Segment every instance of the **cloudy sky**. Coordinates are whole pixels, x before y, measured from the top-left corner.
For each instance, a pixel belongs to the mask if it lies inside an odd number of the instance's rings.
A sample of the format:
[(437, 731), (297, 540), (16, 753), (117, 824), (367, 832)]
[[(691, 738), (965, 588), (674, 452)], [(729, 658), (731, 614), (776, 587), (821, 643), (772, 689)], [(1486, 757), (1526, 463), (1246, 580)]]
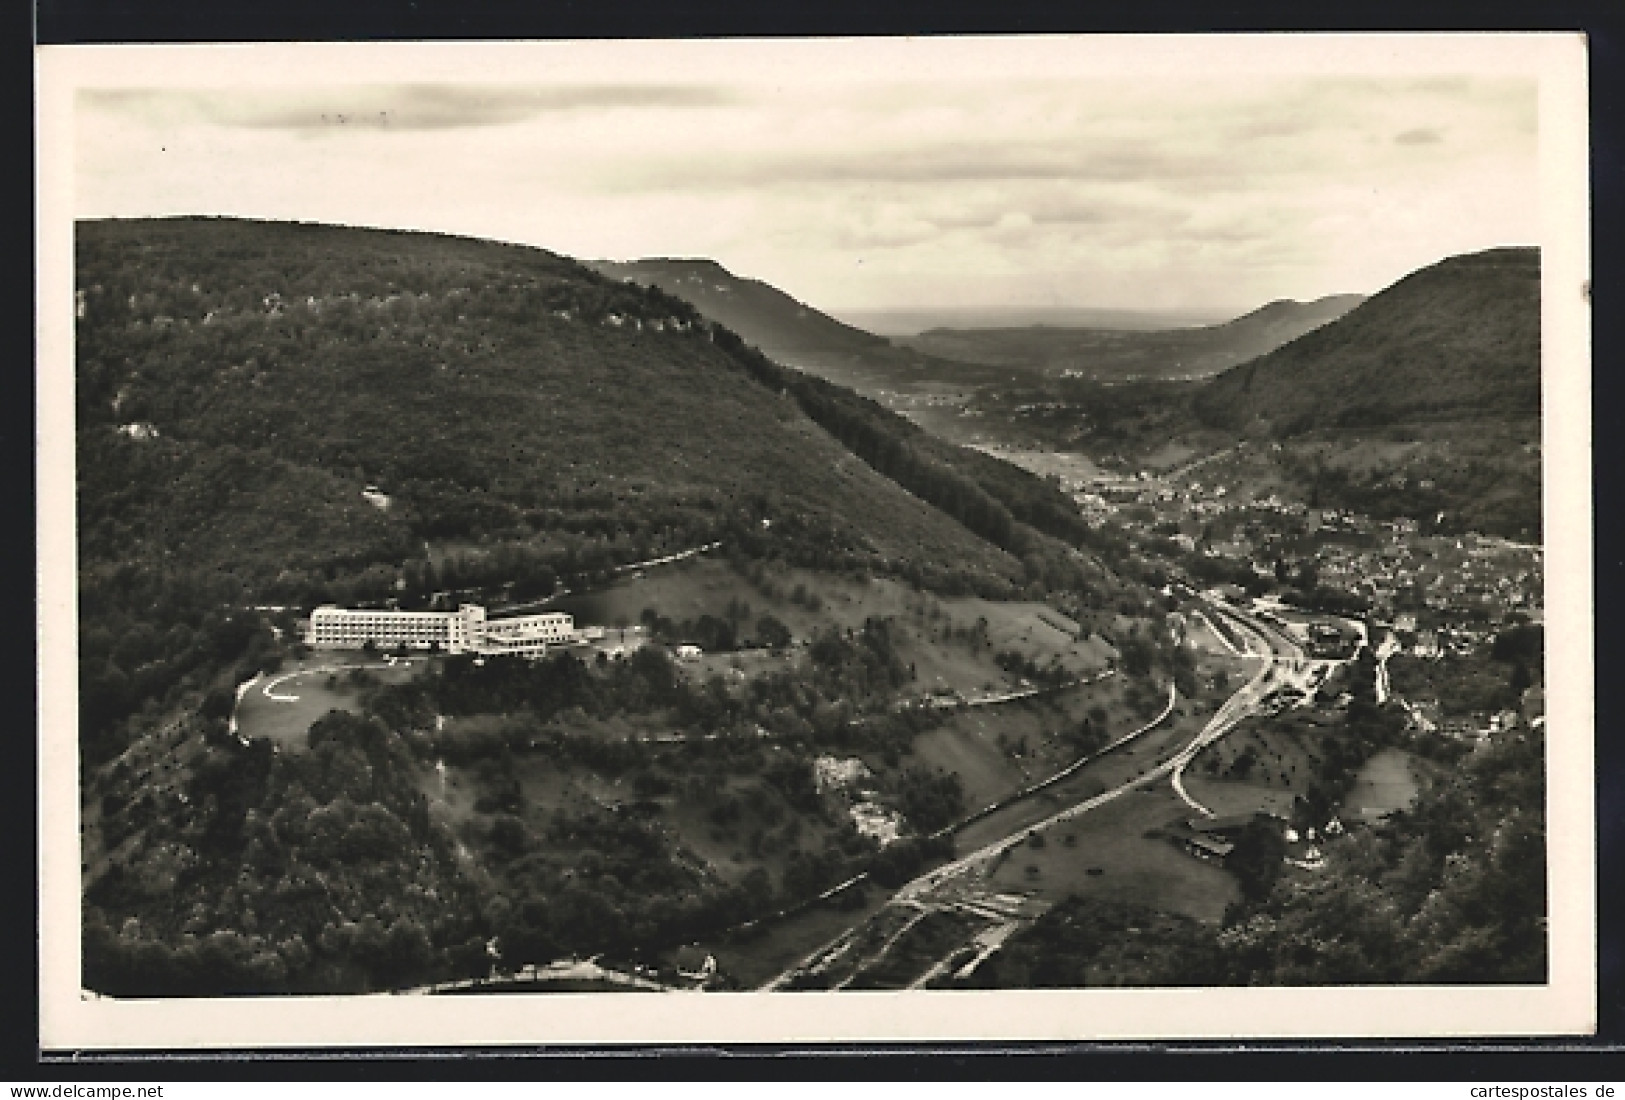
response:
[(1169, 55), (1139, 63), (1061, 43), (1031, 54), (956, 43), (868, 44), (857, 50), (826, 42), (808, 48), (729, 43), (662, 51), (581, 43), (574, 50), (428, 65), (326, 52), (279, 72), (262, 57), (189, 54), (194, 64), (105, 65), (74, 102), (74, 204), (77, 217), (210, 213), (427, 229), (531, 243), (586, 259), (703, 254), (831, 311), (919, 307), (1070, 306), (1239, 312), (1274, 298), (1375, 291), (1411, 270), (1453, 253), (1538, 239), (1537, 81), (1493, 66), (1452, 65), (1450, 52), (1420, 42), (1397, 71), (1303, 55), (1293, 64), (1252, 66), (1209, 45), (1194, 64)]

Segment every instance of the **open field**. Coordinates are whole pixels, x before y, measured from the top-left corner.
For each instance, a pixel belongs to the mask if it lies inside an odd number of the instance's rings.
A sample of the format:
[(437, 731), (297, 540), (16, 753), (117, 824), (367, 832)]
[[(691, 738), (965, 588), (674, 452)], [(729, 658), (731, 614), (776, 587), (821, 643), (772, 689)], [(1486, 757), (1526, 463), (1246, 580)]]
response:
[[(1290, 805), (1294, 796), (1303, 792), (1318, 773), (1320, 758), (1316, 741), (1319, 728), (1335, 720), (1318, 716), (1310, 711), (1293, 709), (1273, 718), (1254, 718), (1240, 724), (1233, 732), (1200, 754), (1185, 774), (1185, 782), (1192, 795), (1219, 813), (1232, 812), (1220, 806), (1233, 806), (1238, 810), (1252, 808), (1281, 808)], [(1201, 792), (1211, 793), (1219, 802), (1208, 803)]]
[(1253, 781), (1211, 778), (1187, 771), (1182, 780), (1187, 791), (1193, 798), (1220, 816), (1260, 810), (1285, 815), (1290, 811), (1298, 791), (1290, 787), (1273, 787)]
[(1202, 451), (1196, 446), (1179, 440), (1171, 440), (1158, 447), (1143, 458), (1142, 463), (1147, 469), (1159, 473), (1179, 467), (1202, 456)]
[(358, 669), (384, 683), (405, 683), (424, 669), (426, 658), (416, 657), (390, 665), (378, 658), (358, 653), (332, 651), (287, 664), (281, 671), (253, 683), (243, 695), (236, 709), (238, 733), (246, 738), (267, 737), (283, 747), (302, 748), (310, 725), (333, 710), (359, 712), (359, 688), (350, 677)]
[(730, 652), (703, 653), (698, 659), (680, 661), (678, 667), (691, 677), (706, 680), (713, 676), (720, 676), (726, 681), (749, 679), (768, 673), (794, 668), (802, 661), (802, 653), (793, 649), (780, 650), (753, 649)]
[[(582, 736), (607, 741), (647, 739), (667, 734), (671, 731), (670, 723), (660, 714), (617, 715), (598, 717), (577, 712), (561, 716), (553, 721), (548, 728), (559, 729), (573, 736)], [(476, 714), (459, 716), (447, 716), (442, 719), (444, 732), (454, 738), (475, 736), (499, 732), (518, 719), (514, 716), (497, 714)]]
[[(1089, 763), (1061, 782), (1020, 802), (1007, 806), (968, 826), (955, 835), (956, 854), (963, 855), (1045, 819), (1061, 809), (1087, 799), (1126, 782), (1156, 766), (1186, 744), (1206, 719), (1195, 713), (1189, 701), (1181, 701), (1167, 720), (1135, 741)], [(1115, 728), (1113, 735), (1120, 735), (1129, 731)]]
[(927, 766), (959, 774), (963, 786), (967, 810), (991, 803), (1017, 789), (1029, 781), (1027, 771), (998, 747), (992, 727), (1004, 728), (1010, 716), (972, 711), (955, 717), (943, 726), (916, 736), (913, 746), (913, 757)]
[(1142, 723), (1124, 708), (1120, 678), (1112, 677), (1097, 683), (1071, 688), (1049, 696), (984, 707), (967, 708), (949, 717), (940, 727), (921, 734), (914, 740), (913, 757), (929, 766), (959, 773), (964, 786), (967, 809), (979, 808), (1058, 771), (1076, 759), (1079, 752), (1059, 734), (1079, 724), (1094, 707), (1101, 707), (1107, 714), (1107, 736), (1115, 736)]
[(1426, 443), (1410, 440), (1387, 440), (1371, 438), (1361, 438), (1340, 442), (1338, 446), (1323, 445), (1299, 448), (1323, 457), (1328, 466), (1368, 475), (1402, 467), (1414, 456), (1426, 450)]
[(1379, 751), (1359, 770), (1353, 787), (1343, 802), (1343, 813), (1349, 820), (1361, 820), (1379, 817), (1393, 811), (1409, 808), (1415, 801), (1419, 793), (1418, 770), (1410, 754), (1401, 749), (1389, 747)]
[(1029, 843), (1012, 850), (991, 876), (991, 890), (1027, 893), (1054, 903), (1071, 894), (1143, 905), (1215, 923), (1222, 918), (1226, 905), (1240, 897), (1238, 886), (1231, 875), (1182, 851), (1160, 833), (1191, 815), (1165, 781), (1131, 793), (1090, 813), (1043, 831), (1044, 845), (1036, 848)]
[[(831, 629), (858, 630), (870, 617), (894, 620), (898, 652), (914, 666), (918, 692), (959, 692), (969, 696), (1019, 688), (1021, 683), (997, 665), (997, 654), (1013, 651), (1037, 665), (1048, 666), (1052, 661), (1074, 675), (1092, 674), (1108, 667), (1113, 655), (1109, 646), (1096, 637), (1079, 639), (1079, 624), (1043, 604), (934, 596), (888, 578), (855, 579), (784, 567), (768, 567), (755, 584), (715, 554), (633, 574), (594, 592), (570, 594), (555, 605), (575, 615), (579, 625), (604, 625), (612, 642), (619, 627), (637, 624), (644, 611), (651, 609), (679, 623), (707, 615), (724, 618), (729, 604), (736, 599), (749, 607), (738, 633), (747, 639), (764, 613), (783, 621), (798, 643)], [(738, 654), (738, 664), (749, 676), (773, 667), (787, 658), (767, 653)], [(735, 655), (707, 654), (695, 665), (703, 674), (726, 673), (735, 666)]]
[(746, 988), (758, 988), (847, 929), (863, 922), (882, 908), (889, 897), (889, 891), (870, 888), (862, 906), (846, 909), (830, 904), (816, 906), (796, 915), (774, 923), (750, 938), (721, 943), (705, 943), (700, 946), (716, 956), (720, 971)]
[(1220, 633), (1216, 624), (1205, 614), (1194, 614), (1186, 616), (1188, 642), (1208, 657), (1234, 657), (1239, 647)]
[(1020, 448), (1006, 445), (989, 445), (976, 448), (1042, 477), (1059, 478), (1064, 488), (1072, 483), (1090, 482), (1102, 473), (1101, 468), (1088, 456), (1079, 452)]
[(889, 392), (878, 394), (877, 399), (891, 411), (903, 417), (936, 437), (958, 444), (973, 446), (1007, 439), (1010, 434), (1002, 425), (995, 425), (991, 431), (985, 419), (973, 413), (972, 408), (978, 400), (978, 387), (956, 385), (912, 386), (908, 392)]
[(575, 614), (577, 625), (603, 625), (612, 636), (616, 627), (636, 625), (643, 610), (652, 607), (675, 620), (692, 619), (704, 614), (721, 615), (729, 599), (737, 595), (746, 582), (715, 554), (700, 556), (675, 563), (653, 567), (622, 577), (605, 587), (588, 592), (572, 593), (554, 601), (552, 607)]

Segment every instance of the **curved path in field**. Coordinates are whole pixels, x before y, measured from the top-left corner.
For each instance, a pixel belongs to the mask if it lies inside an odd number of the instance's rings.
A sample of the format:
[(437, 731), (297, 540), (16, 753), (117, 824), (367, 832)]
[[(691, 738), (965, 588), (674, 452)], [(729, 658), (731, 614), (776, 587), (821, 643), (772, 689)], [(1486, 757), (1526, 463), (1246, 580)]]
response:
[[(936, 867), (904, 885), (887, 904), (932, 909), (951, 882), (971, 874), (988, 872), (1005, 852), (1025, 842), (1033, 834), (1111, 803), (1130, 792), (1168, 777), (1179, 796), (1196, 811), (1210, 817), (1213, 812), (1191, 798), (1181, 782), (1184, 770), (1199, 753), (1253, 713), (1280, 675), (1301, 667), (1303, 655), (1298, 646), (1243, 611), (1209, 599), (1207, 609), (1229, 621), (1246, 641), (1249, 653), (1263, 659), (1257, 672), (1219, 708), (1197, 734), (1173, 756), (1142, 774), (1015, 831), (949, 863)], [(849, 944), (861, 925), (847, 930), (765, 984), (763, 990), (780, 989), (819, 960)], [(1172, 692), (1168, 706), (1158, 720), (1107, 747), (1121, 744), (1161, 721), (1173, 707)], [(942, 896), (942, 907), (951, 906), (953, 899)]]

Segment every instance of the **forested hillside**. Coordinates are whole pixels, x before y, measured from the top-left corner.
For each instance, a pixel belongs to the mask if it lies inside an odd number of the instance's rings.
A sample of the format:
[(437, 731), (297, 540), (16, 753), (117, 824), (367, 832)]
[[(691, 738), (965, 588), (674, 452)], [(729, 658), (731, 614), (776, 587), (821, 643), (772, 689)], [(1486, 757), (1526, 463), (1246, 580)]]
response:
[[(931, 600), (1042, 594), (1097, 608), (1139, 598), (1068, 539), (1084, 536), (1056, 486), (1001, 463), (939, 444), (873, 402), (776, 364), (671, 295), (610, 280), (541, 250), (423, 234), (192, 218), (80, 224), (77, 239), (77, 470), (86, 986), (128, 995), (377, 990), (608, 949), (646, 957), (805, 898), (877, 862), (876, 841), (858, 834), (839, 797), (812, 788), (813, 758), (829, 751), (867, 754), (879, 792), (914, 836), (961, 811), (957, 778), (907, 760), (914, 736), (942, 718), (901, 698), (934, 646), (953, 646), (966, 680), (1063, 673), (991, 647), (984, 622), (951, 624)], [(474, 600), (500, 609), (558, 592), (602, 590), (616, 566), (723, 542), (729, 586), (694, 613), (642, 606), (654, 645), (621, 662), (564, 652), (544, 662), (442, 658), (408, 678), (308, 657), (295, 634), (300, 614), (322, 601), (421, 608)], [(691, 630), (725, 656), (751, 635), (763, 674), (750, 681), (680, 669), (665, 652)], [(248, 735), (235, 725), (251, 678), (280, 722), (301, 691), (342, 704), (308, 727)], [(832, 617), (810, 584), (841, 584), (844, 602), (908, 594), (916, 619)], [(903, 874), (927, 854), (911, 841), (887, 848), (883, 874)], [(300, 677), (292, 694), (270, 695), (275, 675)], [(632, 804), (606, 797), (625, 781)]]
[[(1244, 437), (1271, 442), (1268, 476), (1311, 507), (1349, 509), (1381, 519), (1408, 517), (1445, 532), (1482, 531), (1527, 541), (1541, 532), (1541, 387), (1539, 255), (1535, 250), (1512, 248), (1454, 257), (1408, 276), (1338, 318), (1276, 350), (1207, 380), (1104, 382), (1072, 375), (981, 389), (966, 405), (975, 430), (1020, 447), (1082, 452), (1113, 465), (1151, 465), (1172, 444), (1194, 454), (1220, 452)], [(1179, 335), (1127, 333), (1123, 340)]]
[(226, 606), (423, 598), (436, 589), (505, 585), (516, 598), (546, 594), (560, 579), (721, 539), (818, 567), (866, 566), (944, 588), (1002, 594), (1064, 575), (1078, 560), (1019, 521), (1068, 534), (1055, 488), (1020, 472), (920, 440), (910, 425), (873, 404), (774, 370), (677, 298), (609, 280), (542, 250), (421, 234), (211, 219), (83, 223), (78, 231), (78, 467), (85, 734), (94, 741), (145, 699), (161, 698), (234, 637)]
[[(308, 226), (185, 220), (84, 225), (80, 233), (79, 409), (84, 547), (93, 558), (209, 565), (271, 595), (306, 598), (336, 574), (411, 555), (422, 540), (525, 538), (560, 546), (621, 548), (628, 557), (712, 538), (745, 512), (824, 529), (831, 549), (882, 556), (923, 556), (938, 549), (993, 577), (1009, 571), (999, 556), (856, 463), (785, 402), (750, 382), (689, 307), (660, 293), (611, 283), (547, 252), (450, 238)], [(390, 500), (382, 511), (360, 495), (371, 484)]]
[(885, 339), (840, 322), (762, 281), (736, 276), (714, 260), (651, 258), (622, 263), (607, 261), (591, 262), (588, 266), (606, 276), (619, 280), (654, 286), (691, 304), (707, 317), (737, 333), (764, 351), (865, 351), (888, 346)]
[(765, 282), (736, 275), (712, 260), (651, 258), (628, 262), (596, 261), (588, 266), (614, 279), (658, 288), (692, 305), (696, 310), (779, 362), (866, 393), (933, 382), (977, 383), (1007, 378), (1009, 372), (973, 362), (939, 358), (841, 322)]
[(1206, 422), (1231, 429), (1263, 425), (1280, 434), (1294, 434), (1315, 428), (1382, 428), (1400, 422), (1533, 419), (1540, 413), (1540, 265), (1538, 249), (1505, 248), (1450, 258), (1406, 277), (1344, 316), (1264, 356), (1222, 374), (1198, 393), (1194, 408)]

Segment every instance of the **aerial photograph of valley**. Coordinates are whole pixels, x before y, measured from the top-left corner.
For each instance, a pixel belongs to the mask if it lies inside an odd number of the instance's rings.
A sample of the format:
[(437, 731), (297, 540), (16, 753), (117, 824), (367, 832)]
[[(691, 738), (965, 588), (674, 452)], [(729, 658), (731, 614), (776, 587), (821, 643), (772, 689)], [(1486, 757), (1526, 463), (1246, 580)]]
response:
[(108, 61), (73, 99), (72, 361), (80, 983), (85, 998), (905, 991), (1342, 986), (1541, 986), (1550, 979), (1539, 86), (1530, 75), (1445, 64), (1392, 73), (1305, 66), (1232, 73), (1171, 60), (1096, 72), (1042, 41), (960, 64), (973, 43), (937, 42), (882, 65), (876, 42), (801, 65), (727, 44), (626, 48), (627, 64), (495, 52), (486, 72), (307, 67), (297, 81), (245, 59), (177, 78)]

